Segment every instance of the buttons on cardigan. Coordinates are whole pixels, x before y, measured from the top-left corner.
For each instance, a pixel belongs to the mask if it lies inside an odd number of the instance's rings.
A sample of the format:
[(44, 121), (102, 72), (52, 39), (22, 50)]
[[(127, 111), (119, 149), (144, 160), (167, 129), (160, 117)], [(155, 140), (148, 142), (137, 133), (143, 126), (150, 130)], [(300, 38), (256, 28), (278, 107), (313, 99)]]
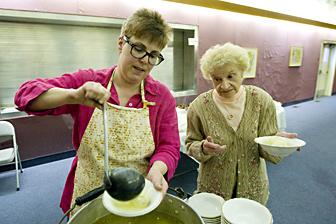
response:
[(134, 105), (131, 103), (129, 103), (129, 107), (132, 107)]

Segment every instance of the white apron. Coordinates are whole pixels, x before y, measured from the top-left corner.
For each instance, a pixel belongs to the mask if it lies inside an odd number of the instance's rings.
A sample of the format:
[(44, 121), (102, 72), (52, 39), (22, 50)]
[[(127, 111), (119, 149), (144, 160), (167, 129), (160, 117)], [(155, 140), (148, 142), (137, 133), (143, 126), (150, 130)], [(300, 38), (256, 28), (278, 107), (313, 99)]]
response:
[[(148, 105), (155, 105), (155, 103), (146, 101), (144, 91), (144, 80), (141, 83), (141, 95), (143, 104), (143, 108), (130, 108), (108, 103), (106, 108), (109, 152), (109, 169), (120, 166), (133, 168), (145, 175), (148, 167), (149, 157), (153, 154), (155, 147), (151, 130)], [(71, 205), (73, 205), (76, 198), (102, 185), (104, 174), (104, 137), (103, 112), (96, 108), (92, 116), (83, 136), (77, 153), (78, 159), (75, 175), (73, 196)], [(108, 85), (107, 89), (111, 88), (114, 74), (112, 74), (111, 80)], [(77, 206), (73, 213), (81, 207)]]

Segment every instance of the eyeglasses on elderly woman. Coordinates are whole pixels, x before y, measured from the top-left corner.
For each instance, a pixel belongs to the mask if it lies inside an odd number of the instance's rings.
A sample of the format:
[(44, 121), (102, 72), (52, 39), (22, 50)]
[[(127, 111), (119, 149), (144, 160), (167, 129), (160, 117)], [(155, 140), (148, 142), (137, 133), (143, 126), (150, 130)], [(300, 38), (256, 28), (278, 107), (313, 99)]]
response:
[(129, 40), (131, 39), (125, 35), (123, 38), (124, 41), (131, 46), (130, 54), (135, 58), (140, 59), (141, 59), (147, 56), (148, 54), (148, 63), (155, 66), (160, 64), (164, 59), (164, 58), (161, 53), (160, 53), (156, 51), (151, 52), (147, 52), (143, 47), (133, 43)]

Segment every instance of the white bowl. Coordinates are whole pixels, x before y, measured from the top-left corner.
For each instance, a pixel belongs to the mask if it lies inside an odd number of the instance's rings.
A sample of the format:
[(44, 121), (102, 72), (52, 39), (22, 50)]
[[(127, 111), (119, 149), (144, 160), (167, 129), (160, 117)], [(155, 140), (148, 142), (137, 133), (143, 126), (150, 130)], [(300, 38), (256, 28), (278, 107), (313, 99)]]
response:
[(224, 204), (222, 208), (223, 215), (225, 220), (230, 223), (239, 224), (271, 224), (273, 221), (272, 216), (270, 212), (266, 207), (259, 203), (255, 201), (249, 199), (243, 198), (235, 198), (233, 199), (227, 200)]
[(201, 217), (206, 218), (216, 218), (221, 216), (221, 209), (224, 202), (223, 198), (217, 195), (212, 193), (203, 192), (201, 193), (196, 194), (189, 198), (187, 202), (189, 206), (195, 210)]
[[(158, 207), (162, 200), (163, 196), (161, 192), (155, 189), (151, 181), (145, 179), (145, 186), (142, 192), (136, 198), (129, 201), (123, 202), (125, 201), (119, 201), (113, 198), (105, 191), (103, 195), (102, 200), (104, 207), (110, 212), (117, 215), (125, 217), (134, 217), (143, 215), (148, 213)], [(139, 203), (143, 203), (144, 198), (149, 200), (148, 205), (143, 207), (135, 206), (134, 205), (135, 202)], [(133, 203), (133, 206), (130, 206), (130, 203)]]
[(261, 137), (255, 138), (255, 142), (259, 144), (262, 148), (265, 151), (271, 155), (277, 156), (284, 157), (288, 156), (294, 152), (300, 147), (302, 147), (306, 144), (304, 141), (297, 138), (288, 138), (277, 136), (265, 136)]

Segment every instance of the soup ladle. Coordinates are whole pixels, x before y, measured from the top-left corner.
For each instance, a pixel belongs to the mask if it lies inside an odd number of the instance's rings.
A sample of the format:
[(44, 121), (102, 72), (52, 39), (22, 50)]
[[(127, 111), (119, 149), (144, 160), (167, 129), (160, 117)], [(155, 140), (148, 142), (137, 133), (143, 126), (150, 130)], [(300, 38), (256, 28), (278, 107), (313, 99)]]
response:
[[(110, 196), (118, 200), (125, 201), (130, 200), (139, 195), (144, 187), (145, 183), (145, 179), (140, 173), (133, 169), (129, 168), (122, 167), (118, 167), (111, 170), (108, 176), (105, 175), (104, 179), (104, 183), (103, 185), (88, 192), (81, 196), (76, 198), (74, 204), (64, 215), (58, 224), (61, 224), (64, 220), (76, 206), (80, 206), (87, 202), (88, 202), (96, 198), (100, 195), (106, 190)], [(107, 203), (112, 203), (109, 199)]]
[(113, 198), (122, 201), (127, 201), (132, 199), (139, 195), (143, 189), (145, 185), (145, 180), (143, 176), (137, 171), (135, 169), (123, 167), (118, 167), (111, 170), (108, 175), (104, 175), (104, 181), (103, 185), (90, 191), (83, 195), (75, 199), (75, 204), (79, 206), (96, 198), (100, 195), (105, 191)]

